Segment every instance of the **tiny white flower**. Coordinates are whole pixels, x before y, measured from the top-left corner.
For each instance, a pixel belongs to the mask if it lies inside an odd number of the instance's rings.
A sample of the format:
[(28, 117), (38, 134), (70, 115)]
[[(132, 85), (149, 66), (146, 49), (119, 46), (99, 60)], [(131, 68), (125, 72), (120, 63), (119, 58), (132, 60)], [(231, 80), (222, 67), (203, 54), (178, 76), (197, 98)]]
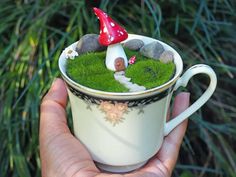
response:
[(70, 46), (71, 47), (67, 47), (64, 51), (66, 59), (74, 59), (77, 55), (78, 57), (78, 53)]

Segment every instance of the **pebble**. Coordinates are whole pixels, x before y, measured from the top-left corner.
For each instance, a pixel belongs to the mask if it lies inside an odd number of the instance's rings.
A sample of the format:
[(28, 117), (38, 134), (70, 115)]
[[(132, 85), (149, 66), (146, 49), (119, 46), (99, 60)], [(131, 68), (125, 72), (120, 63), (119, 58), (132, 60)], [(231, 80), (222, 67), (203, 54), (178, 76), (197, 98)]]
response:
[(130, 88), (130, 92), (141, 91), (143, 91), (147, 89), (143, 86), (139, 86), (138, 84), (133, 84)]
[(125, 43), (124, 42), (124, 47), (128, 48), (128, 49), (137, 51), (144, 46), (144, 42), (142, 40), (138, 39), (134, 39), (130, 40)]
[(78, 42), (76, 48), (76, 50), (79, 55), (84, 53), (98, 51), (103, 51), (107, 48), (106, 47), (101, 45), (98, 40), (98, 37), (100, 37), (96, 34), (87, 34), (83, 36), (82, 36)]
[(147, 58), (152, 58), (158, 60), (159, 60), (160, 56), (164, 51), (164, 47), (158, 42), (156, 41), (154, 42), (153, 42), (143, 46), (140, 50), (140, 53), (144, 56), (149, 57)]
[(122, 82), (128, 82), (132, 79), (130, 78), (128, 78), (123, 75), (124, 76), (119, 75), (115, 75), (114, 73), (114, 77), (117, 81), (118, 80)]
[(168, 63), (173, 62), (174, 58), (174, 55), (172, 51), (167, 51), (169, 50), (165, 51), (160, 55), (160, 61), (164, 63)]
[(127, 82), (123, 84), (125, 85), (124, 86), (127, 88), (131, 88), (133, 84), (132, 82)]
[(123, 71), (118, 71), (120, 72), (115, 72), (115, 75), (124, 75), (126, 73)]

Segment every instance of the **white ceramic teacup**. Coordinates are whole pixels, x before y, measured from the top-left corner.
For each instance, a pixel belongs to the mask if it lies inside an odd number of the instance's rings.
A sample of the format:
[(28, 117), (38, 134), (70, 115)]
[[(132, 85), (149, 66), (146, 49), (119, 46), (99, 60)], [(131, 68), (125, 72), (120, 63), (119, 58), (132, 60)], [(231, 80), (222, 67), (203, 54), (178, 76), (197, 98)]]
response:
[[(137, 92), (125, 93), (118, 93), (106, 92), (92, 89), (79, 84), (70, 79), (66, 73), (66, 59), (63, 52), (59, 59), (59, 67), (63, 78), (66, 82), (72, 111), (74, 131), (75, 135), (86, 147), (91, 154), (98, 167), (104, 170), (114, 172), (126, 172), (138, 168), (147, 162), (151, 157), (157, 153), (162, 144), (164, 137), (170, 133), (173, 129), (197, 110), (208, 100), (215, 90), (217, 81), (216, 75), (210, 67), (202, 64), (196, 65), (190, 68), (181, 76), (183, 68), (182, 60), (179, 54), (171, 47), (163, 42), (159, 41), (166, 50), (171, 50), (174, 54), (174, 62), (176, 66), (175, 74), (171, 80), (160, 86), (149, 90)], [(168, 122), (166, 122), (167, 111), (169, 107), (172, 93), (181, 86), (185, 87), (190, 79), (195, 75), (200, 73), (208, 75), (210, 79), (210, 83), (207, 89), (200, 98), (193, 103), (189, 108), (179, 115)], [(146, 44), (150, 43), (158, 40), (151, 38), (138, 35), (129, 34), (127, 41), (133, 39), (140, 39)], [(75, 49), (76, 43), (70, 45)]]

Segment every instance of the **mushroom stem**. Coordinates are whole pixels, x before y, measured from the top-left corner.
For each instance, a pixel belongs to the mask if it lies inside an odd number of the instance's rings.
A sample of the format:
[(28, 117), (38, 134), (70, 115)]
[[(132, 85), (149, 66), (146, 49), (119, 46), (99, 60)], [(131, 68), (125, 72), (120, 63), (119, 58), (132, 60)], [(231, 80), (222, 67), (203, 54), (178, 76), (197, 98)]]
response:
[(128, 65), (128, 61), (126, 55), (122, 46), (120, 43), (116, 43), (116, 44), (109, 45), (107, 48), (106, 57), (106, 67), (111, 70), (114, 71), (116, 71), (115, 67), (114, 63), (115, 65), (115, 59), (119, 57), (122, 57), (124, 59), (125, 67), (129, 66)]

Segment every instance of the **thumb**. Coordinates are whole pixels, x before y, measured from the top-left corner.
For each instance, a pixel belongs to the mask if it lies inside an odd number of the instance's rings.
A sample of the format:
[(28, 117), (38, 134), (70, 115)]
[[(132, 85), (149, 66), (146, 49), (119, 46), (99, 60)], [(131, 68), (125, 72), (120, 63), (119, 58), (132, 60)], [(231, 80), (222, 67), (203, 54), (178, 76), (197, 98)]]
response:
[[(46, 95), (43, 99), (41, 106), (40, 123), (40, 152), (42, 168), (42, 176), (92, 176), (96, 175), (89, 175), (86, 173), (99, 173), (95, 166), (90, 155), (84, 146), (71, 134), (69, 129), (67, 125), (65, 108), (67, 100), (67, 95), (66, 88), (64, 82), (60, 79), (56, 79), (53, 83), (51, 87)], [(85, 175), (79, 175), (83, 170)]]
[(60, 79), (56, 79), (53, 83), (47, 94), (45, 96), (42, 101), (40, 109), (40, 140), (46, 138), (44, 139), (49, 139), (52, 137), (50, 136), (55, 136), (62, 133), (69, 132), (70, 132), (68, 127), (67, 125), (65, 107), (66, 109), (67, 97), (67, 93), (66, 88), (64, 82)]

